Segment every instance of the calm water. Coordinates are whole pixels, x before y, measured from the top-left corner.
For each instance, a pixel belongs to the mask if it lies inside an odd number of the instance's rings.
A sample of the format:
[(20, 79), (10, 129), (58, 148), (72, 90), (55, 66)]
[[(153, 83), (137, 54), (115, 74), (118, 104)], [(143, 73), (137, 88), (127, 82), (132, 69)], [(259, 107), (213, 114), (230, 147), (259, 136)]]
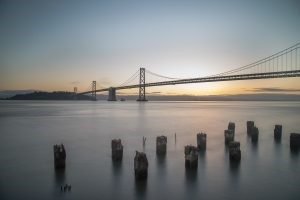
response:
[[(145, 103), (131, 102), (116, 102), (14, 101), (0, 101), (0, 199), (157, 199), (295, 199), (300, 200), (300, 155), (295, 155), (290, 152), (289, 145), (289, 132), (300, 132), (300, 102), (149, 102)], [(197, 172), (189, 172), (184, 169), (184, 144), (196, 144), (196, 132), (204, 131), (208, 134), (207, 149), (206, 153), (199, 155)], [(230, 165), (227, 151), (224, 145), (224, 137), (223, 132), (230, 120), (236, 122), (236, 139), (241, 142), (242, 159), (239, 166)], [(142, 140), (143, 135), (147, 137), (145, 151), (149, 160), (148, 179), (145, 183), (135, 183), (133, 164), (135, 150), (143, 151)], [(53, 143), (65, 143), (67, 154), (66, 168), (65, 173), (55, 173), (53, 162)], [(124, 156), (121, 165), (113, 165), (111, 158), (111, 150), (110, 143), (112, 138), (121, 138), (124, 145)], [(163, 159), (156, 158), (155, 150), (155, 137), (162, 134), (168, 136), (167, 156)], [(246, 120), (254, 120), (259, 130), (259, 141), (257, 145), (252, 144), (246, 133)], [(275, 123), (281, 123), (283, 127), (283, 136), (281, 144), (275, 143), (273, 137), (273, 131)], [(60, 186), (66, 183), (72, 184), (72, 192), (60, 192)], [(177, 142), (175, 143), (174, 136), (177, 132)]]

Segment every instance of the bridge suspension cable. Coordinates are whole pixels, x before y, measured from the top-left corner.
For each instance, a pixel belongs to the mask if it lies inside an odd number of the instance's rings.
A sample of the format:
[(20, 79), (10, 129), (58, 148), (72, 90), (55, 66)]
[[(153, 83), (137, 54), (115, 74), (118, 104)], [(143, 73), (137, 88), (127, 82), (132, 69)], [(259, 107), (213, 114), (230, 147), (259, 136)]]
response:
[[(138, 70), (124, 82), (119, 86), (113, 88), (114, 90), (118, 90), (135, 88), (148, 87), (168, 85), (172, 85), (192, 83), (209, 82), (229, 81), (238, 80), (253, 80), (258, 79), (281, 78), (296, 77), (300, 77), (300, 49), (300, 43), (296, 44), (272, 55), (247, 65), (221, 73), (203, 77), (187, 78), (178, 78), (165, 76), (141, 68)], [(133, 84), (131, 83), (135, 80), (140, 76), (145, 78), (145, 72), (149, 75), (156, 78), (157, 77), (170, 80), (157, 81), (151, 82), (146, 83), (145, 81)], [(87, 94), (95, 92), (111, 91), (111, 88), (95, 89), (95, 86), (94, 89), (79, 93), (80, 94)], [(91, 85), (88, 87), (91, 88)]]
[[(266, 64), (266, 62), (269, 62), (269, 69), (270, 67), (270, 63), (273, 59), (273, 69), (274, 67), (274, 60), (277, 58), (281, 57), (281, 63), (282, 61), (283, 62), (283, 58), (280, 56), (287, 56), (287, 54), (291, 53), (291, 63), (292, 61), (292, 52), (296, 51), (296, 67), (297, 69), (297, 64), (298, 50), (300, 47), (300, 43), (298, 43), (296, 44), (272, 55), (257, 61), (247, 65), (231, 70), (221, 73), (210, 76), (209, 77), (215, 76), (219, 76), (228, 75), (238, 72), (239, 72), (252, 68), (256, 67), (262, 64)], [(287, 57), (285, 58), (286, 64), (286, 69), (287, 67)], [(277, 62), (277, 72), (278, 70), (278, 59)], [(281, 69), (283, 69), (283, 63), (282, 63), (282, 67)], [(267, 68), (266, 66), (263, 67)], [(262, 70), (261, 68), (260, 70)], [(282, 71), (284, 70), (280, 70)]]
[(129, 77), (131, 78), (129, 78), (121, 84), (120, 83), (119, 87), (124, 86), (130, 83), (136, 79), (139, 75), (139, 71), (141, 70), (137, 70), (132, 76)]
[(178, 78), (165, 76), (152, 72), (146, 69), (146, 72), (154, 76), (167, 79), (172, 80), (181, 79), (183, 78)]
[(97, 88), (100, 89), (106, 88), (104, 87), (98, 83), (98, 80), (96, 83)]

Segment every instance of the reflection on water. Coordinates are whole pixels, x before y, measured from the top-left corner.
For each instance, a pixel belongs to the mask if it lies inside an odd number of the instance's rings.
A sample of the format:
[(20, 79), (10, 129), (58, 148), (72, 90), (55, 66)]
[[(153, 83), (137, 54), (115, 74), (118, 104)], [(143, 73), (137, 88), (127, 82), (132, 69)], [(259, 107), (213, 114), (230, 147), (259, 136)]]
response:
[(274, 148), (277, 155), (280, 155), (282, 150), (282, 147), (281, 140), (275, 140), (274, 138)]
[(112, 159), (112, 172), (114, 173), (112, 173), (116, 179), (117, 178), (120, 177), (122, 174), (122, 160), (116, 160)]
[(248, 136), (247, 138), (247, 142), (249, 146), (250, 144), (252, 152), (255, 154), (256, 154), (258, 150), (258, 145), (259, 147), (258, 142), (259, 144), (259, 139), (256, 141), (251, 139), (251, 136)]
[[(190, 169), (186, 168), (185, 171), (185, 185), (186, 197), (187, 195), (186, 199), (194, 199), (194, 195), (198, 193), (198, 171), (199, 169)], [(199, 166), (197, 167), (199, 168)]]
[(135, 181), (135, 187), (136, 199), (140, 199), (145, 198), (147, 191), (147, 179), (143, 180), (137, 179)]
[(64, 169), (56, 169), (55, 172), (55, 178), (57, 186), (61, 187), (60, 186), (65, 184), (66, 170)]
[(165, 184), (165, 178), (167, 175), (167, 166), (166, 166), (167, 164), (166, 159), (167, 155), (165, 154), (166, 155), (161, 155), (157, 154), (156, 157), (157, 177), (159, 180), (160, 178), (160, 183), (156, 184), (158, 185), (158, 188), (161, 184)]
[(290, 152), (292, 159), (295, 159), (293, 160), (298, 159), (299, 154), (300, 154), (299, 150), (292, 150), (291, 148)]
[(167, 155), (165, 154), (156, 154), (156, 158), (157, 164), (159, 167), (160, 168), (165, 168), (166, 163), (166, 159)]
[(240, 161), (230, 161), (229, 164), (230, 162), (229, 166), (230, 164), (230, 171), (232, 175), (238, 175), (239, 174), (240, 166)]
[(53, 190), (53, 194), (56, 196), (60, 196), (62, 195), (61, 186), (64, 186), (66, 183), (66, 170), (64, 169), (54, 169), (54, 174), (55, 184)]
[(274, 138), (274, 143), (278, 145), (281, 144), (281, 138), (279, 139)]
[(258, 150), (258, 141), (251, 141), (252, 146), (252, 150), (255, 154)]
[(199, 151), (198, 154), (201, 161), (205, 161), (206, 155), (206, 151)]
[(194, 168), (188, 169), (190, 168), (186, 168), (185, 171), (185, 176), (187, 185), (193, 185), (197, 180), (197, 175), (198, 171), (197, 168), (193, 169)]

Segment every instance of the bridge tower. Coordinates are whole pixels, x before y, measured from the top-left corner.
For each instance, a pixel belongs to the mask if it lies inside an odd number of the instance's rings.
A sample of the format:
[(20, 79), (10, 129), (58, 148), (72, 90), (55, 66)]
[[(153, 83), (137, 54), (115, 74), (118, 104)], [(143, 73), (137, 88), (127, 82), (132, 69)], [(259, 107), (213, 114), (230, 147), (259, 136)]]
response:
[(74, 93), (76, 96), (77, 92), (77, 87), (74, 87)]
[(145, 78), (146, 80), (145, 73), (145, 68), (140, 68), (140, 77), (139, 92), (139, 99), (138, 97), (137, 101), (148, 101), (146, 100), (145, 87)]
[(77, 100), (77, 87), (74, 87), (74, 91), (73, 96), (74, 94), (74, 100)]
[(92, 84), (92, 94), (91, 92), (92, 96), (92, 100), (95, 101), (97, 100), (96, 93), (96, 81), (93, 81)]

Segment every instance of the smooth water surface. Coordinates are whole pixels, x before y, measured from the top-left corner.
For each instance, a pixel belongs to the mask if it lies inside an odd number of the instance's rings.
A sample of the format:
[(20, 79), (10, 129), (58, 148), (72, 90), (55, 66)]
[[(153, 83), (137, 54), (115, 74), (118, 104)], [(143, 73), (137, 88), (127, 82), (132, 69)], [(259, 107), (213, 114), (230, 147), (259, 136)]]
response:
[[(294, 132), (300, 132), (300, 102), (140, 102), (110, 102), (100, 101), (94, 102), (82, 101), (0, 101), (0, 200), (15, 199), (174, 199), (264, 199), (300, 199), (300, 155), (291, 154), (289, 146), (289, 133)], [(186, 171), (184, 164), (184, 146), (188, 144), (196, 144), (196, 133), (202, 131), (208, 133), (206, 153), (199, 154), (198, 171)], [(227, 150), (224, 144), (224, 132), (230, 120), (236, 123), (236, 140), (241, 142), (242, 159), (239, 165), (230, 164)], [(136, 150), (146, 152), (149, 161), (148, 178), (146, 182), (136, 182), (134, 178), (133, 160)], [(53, 145), (57, 143), (64, 143), (67, 151), (66, 172), (55, 172), (53, 161)], [(114, 164), (111, 159), (111, 140), (115, 138), (121, 138), (124, 146), (124, 156), (121, 164)], [(168, 136), (167, 155), (163, 158), (157, 158), (155, 148), (155, 139), (159, 134)], [(246, 120), (254, 120), (256, 125), (260, 129), (258, 144), (252, 144), (246, 133)], [(273, 131), (275, 123), (283, 124), (283, 135), (281, 143), (274, 142)], [(67, 183), (72, 185), (72, 192), (60, 192), (60, 186)], [(143, 136), (147, 137), (145, 149), (143, 148), (142, 141)], [(177, 136), (176, 143), (174, 136), (175, 132)]]

